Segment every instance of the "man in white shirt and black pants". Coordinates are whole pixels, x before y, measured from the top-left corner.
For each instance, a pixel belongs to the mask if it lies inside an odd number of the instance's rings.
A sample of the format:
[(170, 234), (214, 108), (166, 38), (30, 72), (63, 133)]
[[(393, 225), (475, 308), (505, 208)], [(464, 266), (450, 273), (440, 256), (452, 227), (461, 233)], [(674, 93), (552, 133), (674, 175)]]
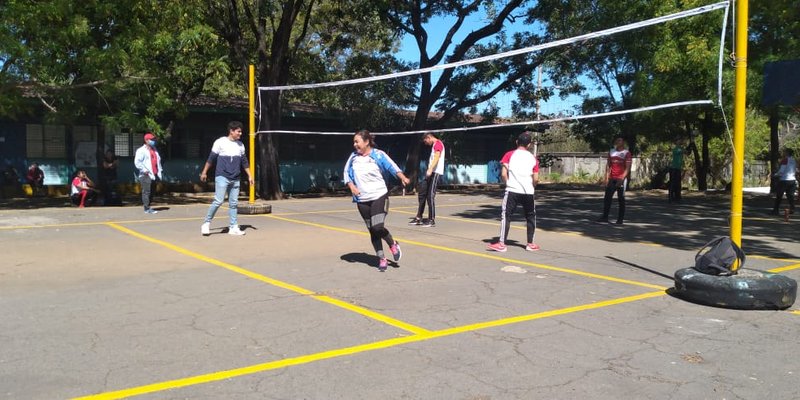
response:
[(532, 140), (532, 135), (527, 131), (520, 134), (516, 140), (517, 148), (506, 153), (501, 161), (502, 168), (501, 176), (506, 185), (506, 190), (502, 204), (500, 237), (498, 241), (489, 245), (487, 250), (502, 252), (506, 252), (507, 248), (505, 244), (510, 228), (511, 217), (518, 203), (522, 205), (525, 213), (527, 230), (527, 240), (526, 251), (536, 251), (541, 248), (534, 243), (534, 237), (536, 225), (536, 216), (534, 198), (534, 187), (538, 180), (539, 163), (537, 159), (529, 150)]

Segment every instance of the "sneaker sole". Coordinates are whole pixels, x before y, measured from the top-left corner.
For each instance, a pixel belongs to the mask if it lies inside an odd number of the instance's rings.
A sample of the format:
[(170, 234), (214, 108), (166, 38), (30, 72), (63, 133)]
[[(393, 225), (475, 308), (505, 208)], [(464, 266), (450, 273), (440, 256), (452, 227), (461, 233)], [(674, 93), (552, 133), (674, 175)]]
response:
[(501, 249), (487, 248), (487, 251), (501, 252), (502, 253), (507, 252), (507, 248), (505, 249)]
[(541, 248), (534, 249), (526, 247), (525, 250), (531, 252), (539, 251), (540, 249)]

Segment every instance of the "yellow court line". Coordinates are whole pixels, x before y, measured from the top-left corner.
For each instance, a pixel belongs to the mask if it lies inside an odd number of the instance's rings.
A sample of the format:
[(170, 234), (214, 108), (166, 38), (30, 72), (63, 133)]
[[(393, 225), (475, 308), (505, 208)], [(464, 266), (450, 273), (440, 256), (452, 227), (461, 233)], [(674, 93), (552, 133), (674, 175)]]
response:
[(321, 295), (307, 289), (281, 281), (251, 271), (192, 251), (172, 244), (140, 233), (119, 225), (112, 223), (108, 223), (107, 225), (122, 232), (146, 241), (162, 246), (179, 253), (237, 273), (262, 282), (303, 295), (309, 296), (315, 299), (347, 310), (401, 329), (416, 334), (427, 334), (429, 331), (423, 328), (415, 326), (379, 313), (325, 295)]
[(187, 217), (183, 218), (158, 218), (138, 220), (108, 221), (84, 222), (70, 223), (54, 224), (32, 225), (8, 226), (0, 226), (0, 230), (30, 229), (39, 228), (49, 228), (72, 227), (106, 225), (110, 223), (119, 224), (148, 223), (146, 222), (175, 222), (197, 220), (203, 219), (201, 217)]
[(274, 361), (233, 369), (194, 376), (98, 394), (75, 398), (75, 400), (100, 400), (117, 399), (223, 380), (293, 366), (350, 355), (388, 348), (411, 343), (427, 341), (433, 339), (490, 328), (596, 309), (626, 303), (663, 296), (667, 293), (663, 291), (656, 291), (632, 296), (554, 310), (479, 323), (385, 340)]
[(774, 268), (767, 271), (768, 272), (774, 273), (778, 273), (797, 269), (800, 269), (800, 263), (796, 263), (798, 264), (794, 264), (782, 267)]
[[(652, 284), (597, 274), (576, 270), (552, 266), (543, 264), (508, 258), (488, 254), (436, 245), (396, 237), (404, 244), (408, 244), (456, 253), (473, 256), (510, 263), (524, 265), (537, 268), (598, 279), (655, 289), (663, 290), (667, 287)], [(293, 219), (271, 215), (264, 216), (269, 218), (336, 231), (367, 236), (368, 232), (359, 231)]]
[(790, 311), (790, 313), (798, 315), (800, 315), (800, 310), (794, 310)]
[[(469, 223), (486, 225), (500, 227), (499, 222), (491, 222), (468, 219), (467, 218), (455, 217), (437, 216), (436, 219), (457, 221)], [(583, 237), (588, 237), (582, 233), (571, 231), (559, 231), (537, 228), (537, 230), (564, 235)], [(628, 243), (660, 247), (664, 247), (663, 245), (653, 242), (638, 241), (634, 242), (633, 241)], [(527, 227), (513, 225), (509, 227), (512, 229), (525, 230)], [(409, 214), (416, 214), (414, 213), (397, 210), (396, 213)], [(438, 204), (436, 208), (439, 208)], [(395, 212), (395, 209), (391, 210)]]
[(800, 262), (800, 260), (796, 259), (784, 258), (779, 258), (760, 255), (754, 255), (748, 254), (747, 257), (750, 258), (766, 259), (767, 260), (783, 262), (792, 263), (796, 263)]
[[(476, 224), (490, 225), (491, 226), (499, 227), (500, 223), (475, 220), (459, 217), (455, 217), (437, 216), (437, 219), (450, 220)], [(579, 232), (569, 231), (556, 231), (538, 228), (537, 229), (546, 232), (572, 236), (587, 237), (585, 234)], [(758, 255), (749, 255), (746, 257), (765, 259), (775, 261), (790, 262), (794, 263), (800, 261), (795, 259), (787, 259)], [(638, 241), (632, 241), (628, 243), (659, 247), (667, 247), (662, 244), (654, 242)], [(800, 265), (791, 265), (780, 270), (782, 271), (800, 268)], [(527, 227), (512, 225), (510, 228), (514, 229), (525, 230)], [(402, 214), (413, 214), (415, 213), (393, 209), (391, 210)], [(777, 272), (772, 269), (767, 272)]]
[[(273, 213), (270, 215), (283, 216), (311, 215), (313, 214), (329, 214), (350, 212), (354, 212), (354, 208), (350, 208), (346, 209), (320, 210), (315, 211), (297, 212), (289, 212)], [(437, 205), (437, 208), (458, 207), (463, 206), (487, 204), (490, 203), (461, 203), (457, 204), (451, 204)], [(402, 206), (398, 207), (390, 206), (390, 211), (396, 211), (399, 213), (416, 214), (410, 212), (398, 211), (405, 209), (415, 209), (419, 206)]]

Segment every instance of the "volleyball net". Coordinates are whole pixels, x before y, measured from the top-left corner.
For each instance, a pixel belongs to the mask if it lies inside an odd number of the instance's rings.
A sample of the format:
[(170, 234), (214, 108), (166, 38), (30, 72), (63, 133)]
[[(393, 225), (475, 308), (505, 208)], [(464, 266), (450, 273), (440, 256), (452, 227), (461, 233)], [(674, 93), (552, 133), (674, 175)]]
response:
[[(723, 1), (687, 10), (577, 36), (512, 50), (424, 68), (401, 70), (389, 73), (323, 82), (259, 87), (257, 94), (258, 133), (270, 133), (316, 135), (352, 135), (357, 128), (366, 128), (378, 135), (407, 135), (425, 132), (411, 129), (420, 96), (421, 75), (430, 73), (433, 80), (447, 71), (454, 78), (444, 97), (436, 99), (427, 120), (435, 124), (439, 118), (450, 117), (449, 121), (436, 127), (436, 132), (466, 132), (516, 126), (525, 127), (616, 116), (684, 107), (721, 105), (726, 27), (730, 3)], [(575, 87), (584, 87), (583, 94), (556, 86), (548, 76), (550, 59), (568, 57), (577, 50), (585, 53), (605, 51), (616, 39), (628, 41), (647, 40), (649, 30), (661, 29), (667, 24), (681, 24), (704, 15), (706, 20), (719, 21), (719, 35), (718, 52), (696, 68), (714, 69), (704, 74), (717, 77), (707, 91), (685, 91), (694, 94), (697, 98), (681, 98), (681, 90), (663, 97), (663, 102), (585, 111), (582, 102), (593, 93), (602, 95), (603, 89), (590, 89), (590, 79), (577, 73)], [(270, 92), (280, 92), (284, 115), (301, 114), (314, 115), (318, 123), (293, 124), (292, 129), (267, 129), (264, 96)], [(467, 95), (481, 94), (486, 99), (453, 112), (448, 107), (459, 94)], [(662, 73), (662, 67), (655, 65), (640, 65), (634, 79), (645, 81)], [(526, 74), (508, 82), (502, 90), (490, 89), (522, 66), (545, 75)], [(477, 87), (470, 87), (466, 78), (472, 73), (496, 73), (496, 78), (485, 81)], [(607, 85), (605, 96), (621, 95), (625, 88), (617, 84), (616, 90)], [(693, 27), (677, 25), (671, 32), (677, 36)]]

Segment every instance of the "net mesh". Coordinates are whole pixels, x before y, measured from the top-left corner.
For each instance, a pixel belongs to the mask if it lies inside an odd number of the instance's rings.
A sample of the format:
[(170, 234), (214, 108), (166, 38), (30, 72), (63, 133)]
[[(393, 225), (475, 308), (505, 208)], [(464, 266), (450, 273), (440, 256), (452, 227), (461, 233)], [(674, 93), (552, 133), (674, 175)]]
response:
[[(431, 73), (434, 79), (449, 70), (456, 77), (473, 72), (496, 71), (497, 81), (514, 72), (505, 67), (511, 62), (518, 64), (533, 63), (547, 67), (547, 57), (566, 57), (577, 50), (585, 52), (603, 51), (622, 35), (648, 37), (645, 31), (667, 23), (678, 23), (682, 20), (724, 9), (718, 59), (708, 64), (716, 67), (712, 74), (717, 76), (717, 87), (696, 98), (680, 98), (682, 94), (665, 95), (661, 103), (630, 106), (606, 107), (600, 111), (585, 107), (586, 91), (593, 91), (587, 77), (577, 76), (571, 84), (559, 87), (547, 76), (541, 84), (533, 74), (520, 77), (505, 88), (489, 95), (486, 100), (467, 107), (455, 115), (447, 115), (448, 98), (440, 98), (435, 106), (440, 112), (432, 112), (427, 117), (428, 122), (435, 122), (440, 119), (448, 119), (448, 124), (436, 127), (436, 132), (464, 132), (511, 127), (529, 127), (690, 106), (708, 106), (722, 103), (722, 74), (725, 26), (730, 2), (725, 1), (608, 29), (518, 49), (425, 68), (403, 70), (391, 73), (325, 82), (278, 86), (259, 87), (258, 94), (259, 113), (259, 133), (322, 135), (352, 135), (356, 127), (367, 126), (377, 135), (407, 135), (421, 133), (428, 130), (412, 130), (421, 74)], [(312, 115), (317, 122), (280, 130), (266, 128), (263, 95), (270, 93), (280, 92), (285, 115)], [(659, 66), (644, 66), (628, 84), (644, 84), (648, 76), (659, 74)], [(450, 100), (464, 90), (463, 95), (486, 94), (488, 87), (468, 87), (459, 89), (456, 84), (448, 95)], [(607, 97), (613, 97), (625, 89), (608, 90)], [(581, 96), (575, 88), (583, 88)]]

